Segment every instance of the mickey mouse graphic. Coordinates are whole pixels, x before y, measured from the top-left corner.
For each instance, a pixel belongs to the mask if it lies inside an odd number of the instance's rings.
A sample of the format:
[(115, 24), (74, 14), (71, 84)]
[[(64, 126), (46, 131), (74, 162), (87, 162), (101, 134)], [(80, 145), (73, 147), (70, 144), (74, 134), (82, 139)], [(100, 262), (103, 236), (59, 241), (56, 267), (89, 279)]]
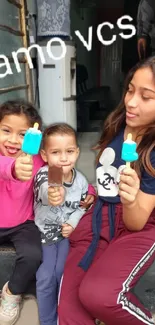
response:
[(116, 158), (115, 151), (111, 148), (109, 147), (105, 149), (100, 157), (99, 162), (99, 167), (98, 165), (96, 172), (97, 182), (98, 196), (114, 197), (118, 195), (118, 184), (120, 179), (120, 175), (121, 171), (125, 168), (125, 165), (121, 165), (118, 169), (114, 166), (112, 165), (114, 162)]

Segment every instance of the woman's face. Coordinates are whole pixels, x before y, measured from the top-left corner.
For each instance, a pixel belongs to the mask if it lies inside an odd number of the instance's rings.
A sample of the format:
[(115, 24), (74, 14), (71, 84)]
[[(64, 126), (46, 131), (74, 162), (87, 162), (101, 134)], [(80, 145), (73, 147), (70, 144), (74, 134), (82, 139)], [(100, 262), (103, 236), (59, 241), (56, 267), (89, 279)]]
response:
[(129, 127), (133, 128), (137, 128), (146, 127), (150, 124), (155, 121), (155, 81), (153, 77), (153, 74), (150, 68), (142, 68), (138, 70), (137, 70), (134, 75), (129, 85), (128, 90), (125, 96), (124, 103), (125, 101), (126, 115), (126, 123)]

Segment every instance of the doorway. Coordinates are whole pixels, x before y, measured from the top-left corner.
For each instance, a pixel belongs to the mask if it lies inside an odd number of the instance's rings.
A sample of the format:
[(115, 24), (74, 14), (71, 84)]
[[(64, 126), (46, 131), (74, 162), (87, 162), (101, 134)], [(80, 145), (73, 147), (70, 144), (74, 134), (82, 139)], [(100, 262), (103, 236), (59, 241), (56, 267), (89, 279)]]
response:
[[(86, 91), (89, 90), (89, 94), (93, 94), (94, 88), (99, 90), (102, 86), (102, 96), (104, 91), (105, 94), (104, 98), (100, 98), (99, 103), (92, 98), (86, 103), (84, 102), (81, 109), (77, 108), (79, 120), (81, 119), (80, 113), (82, 110), (82, 118), (83, 118), (89, 115), (89, 131), (93, 131), (100, 130), (102, 123), (106, 117), (117, 105), (121, 97), (124, 78), (129, 69), (138, 61), (137, 46), (137, 39), (136, 35), (129, 39), (124, 40), (118, 35), (120, 31), (118, 28), (117, 23), (118, 18), (124, 15), (130, 15), (133, 19), (132, 23), (136, 28), (136, 18), (138, 6), (140, 0), (116, 0), (115, 2), (112, 0), (81, 0), (81, 2), (73, 0), (71, 8), (71, 24), (72, 36), (76, 44), (77, 52), (77, 66), (84, 66), (86, 71), (85, 75)], [(101, 43), (98, 39), (96, 31), (99, 24), (101, 24), (106, 21), (111, 23), (115, 26), (112, 31), (107, 27), (102, 28), (102, 35), (105, 40), (111, 39), (112, 35), (116, 33), (117, 37), (115, 42), (113, 44), (106, 46)], [(88, 51), (83, 44), (75, 34), (78, 29), (83, 36), (88, 42), (88, 30), (91, 25), (93, 29), (93, 38), (91, 51)], [(78, 95), (78, 87), (77, 89), (77, 97)]]

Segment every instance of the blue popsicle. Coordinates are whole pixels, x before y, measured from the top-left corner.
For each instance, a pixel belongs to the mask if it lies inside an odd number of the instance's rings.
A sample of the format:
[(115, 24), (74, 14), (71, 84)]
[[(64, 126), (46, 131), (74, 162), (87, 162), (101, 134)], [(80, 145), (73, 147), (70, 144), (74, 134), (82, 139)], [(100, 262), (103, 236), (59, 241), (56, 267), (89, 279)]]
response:
[(136, 141), (135, 143), (132, 139), (132, 135), (130, 132), (127, 137), (127, 140), (123, 142), (122, 152), (121, 156), (122, 160), (126, 161), (126, 166), (129, 167), (130, 167), (130, 163), (134, 161), (138, 160), (138, 153), (136, 151), (137, 146)]
[(41, 144), (42, 137), (42, 133), (39, 129), (38, 131), (39, 124), (37, 123), (35, 123), (33, 128), (30, 128), (26, 131), (22, 145), (22, 151), (30, 155), (35, 155), (39, 153), (40, 146)]

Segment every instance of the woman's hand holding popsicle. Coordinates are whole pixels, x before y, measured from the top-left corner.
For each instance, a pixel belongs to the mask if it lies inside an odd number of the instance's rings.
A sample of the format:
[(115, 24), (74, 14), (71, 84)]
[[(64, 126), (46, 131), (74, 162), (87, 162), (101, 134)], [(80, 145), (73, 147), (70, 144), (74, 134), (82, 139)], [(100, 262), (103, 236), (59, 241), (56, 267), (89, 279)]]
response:
[(122, 172), (120, 178), (119, 189), (119, 193), (122, 204), (127, 205), (133, 204), (135, 202), (140, 186), (140, 181), (138, 176), (135, 170), (131, 168), (125, 168)]

